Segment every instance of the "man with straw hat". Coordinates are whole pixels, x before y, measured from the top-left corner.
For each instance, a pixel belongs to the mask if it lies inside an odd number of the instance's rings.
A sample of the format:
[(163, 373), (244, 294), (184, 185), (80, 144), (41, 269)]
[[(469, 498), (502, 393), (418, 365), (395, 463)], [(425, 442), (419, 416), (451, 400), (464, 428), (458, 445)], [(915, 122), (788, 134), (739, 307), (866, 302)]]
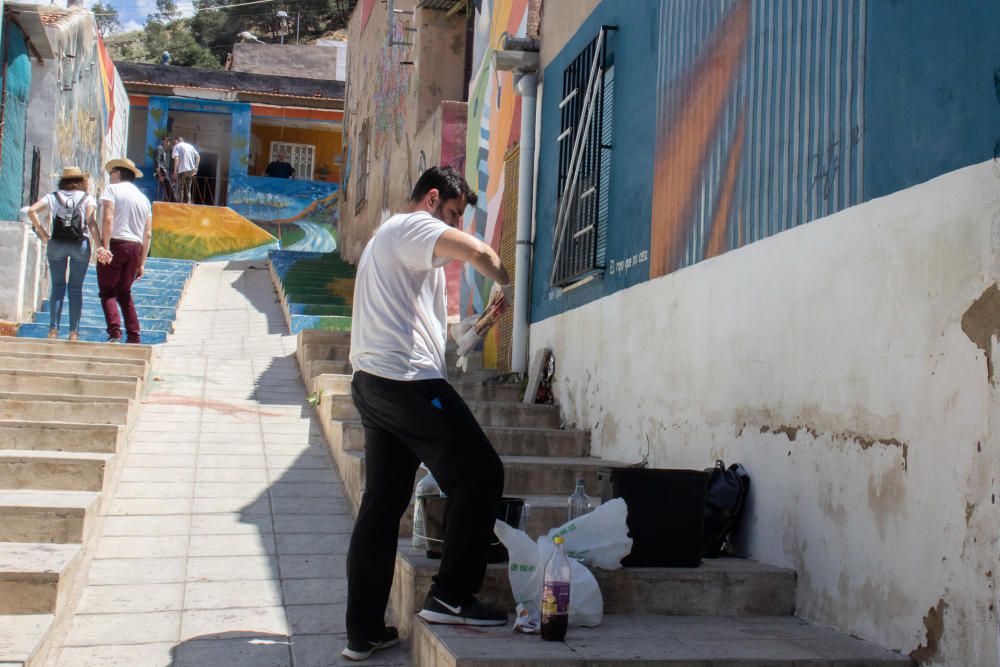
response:
[(135, 178), (142, 178), (142, 173), (129, 159), (112, 159), (105, 166), (110, 182), (100, 197), (102, 208), (102, 245), (97, 254), (97, 274), (100, 297), (107, 325), (108, 342), (121, 342), (122, 333), (119, 306), (124, 317), (128, 343), (140, 343), (140, 326), (131, 293), (132, 283), (143, 276), (145, 259), (149, 251), (152, 233), (152, 215), (150, 201), (134, 184)]

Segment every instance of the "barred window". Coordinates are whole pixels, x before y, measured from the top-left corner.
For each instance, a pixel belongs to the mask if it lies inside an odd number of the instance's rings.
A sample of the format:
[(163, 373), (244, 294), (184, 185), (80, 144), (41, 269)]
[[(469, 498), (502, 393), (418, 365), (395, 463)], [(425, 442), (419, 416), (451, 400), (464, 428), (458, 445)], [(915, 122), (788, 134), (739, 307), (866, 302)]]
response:
[(607, 233), (609, 206), (610, 166), (613, 117), (614, 61), (607, 44), (609, 32), (615, 30), (615, 26), (604, 26), (597, 37), (573, 60), (563, 73), (563, 96), (559, 106), (561, 114), (560, 135), (556, 138), (559, 153), (557, 217), (554, 238), (554, 257), (550, 284), (555, 287), (564, 287), (604, 271), (606, 260)]

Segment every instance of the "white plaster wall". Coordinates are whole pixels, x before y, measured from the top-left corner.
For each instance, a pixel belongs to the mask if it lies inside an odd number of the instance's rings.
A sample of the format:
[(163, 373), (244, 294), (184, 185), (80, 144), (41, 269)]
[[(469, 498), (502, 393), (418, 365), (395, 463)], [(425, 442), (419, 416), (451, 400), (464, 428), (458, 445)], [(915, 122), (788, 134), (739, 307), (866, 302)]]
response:
[(0, 221), (0, 321), (21, 322), (28, 321), (39, 304), (45, 271), (42, 255), (43, 247), (29, 225), (21, 222), (7, 221)]
[[(717, 458), (744, 463), (754, 478), (740, 543), (748, 556), (798, 570), (798, 614), (913, 655), (925, 664), (989, 665), (998, 663), (997, 595), (993, 583), (998, 558), (997, 481), (1000, 476), (1000, 300), (991, 296), (1000, 277), (1000, 166), (986, 162), (775, 236), (531, 326), (530, 347), (553, 347), (557, 359), (555, 392), (569, 425), (593, 430), (593, 454), (632, 463), (646, 455), (656, 467), (704, 468)], [(976, 317), (993, 334), (982, 348), (973, 342)], [(992, 350), (997, 369), (989, 381), (985, 350)]]

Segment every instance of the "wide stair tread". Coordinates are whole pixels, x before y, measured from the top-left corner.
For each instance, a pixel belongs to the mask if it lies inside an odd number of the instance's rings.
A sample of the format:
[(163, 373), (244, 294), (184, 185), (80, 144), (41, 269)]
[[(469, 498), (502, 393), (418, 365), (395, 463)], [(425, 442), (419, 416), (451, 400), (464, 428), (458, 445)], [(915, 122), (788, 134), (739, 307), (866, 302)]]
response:
[(116, 452), (120, 444), (122, 427), (114, 424), (95, 424), (49, 420), (30, 420), (6, 419), (0, 421), (0, 445), (7, 449), (112, 453)]
[(82, 554), (82, 546), (77, 544), (0, 542), (0, 614), (44, 614), (57, 612), (71, 586), (71, 581), (75, 577)]
[(882, 667), (912, 665), (910, 659), (874, 644), (815, 625), (794, 617), (669, 616), (646, 614), (606, 615), (601, 625), (593, 628), (569, 628), (565, 642), (544, 642), (536, 635), (513, 634), (509, 627), (487, 628), (467, 628), (459, 626), (430, 625), (419, 619), (415, 622), (412, 653), (415, 663), (440, 667), (482, 667), (497, 665), (527, 667), (558, 665), (562, 667), (595, 667), (630, 664), (683, 665), (687, 667), (714, 667), (718, 665), (739, 665), (745, 667), (841, 667), (865, 665)]
[(28, 351), (44, 353), (54, 353), (62, 355), (82, 356), (97, 358), (107, 361), (117, 361), (121, 359), (136, 359), (146, 361), (151, 359), (152, 351), (151, 347), (140, 345), (123, 345), (118, 348), (101, 343), (80, 341), (76, 342), (70, 342), (65, 340), (45, 339), (28, 339), (4, 336), (0, 340), (0, 353)]
[(98, 491), (103, 488), (104, 476), (106, 468), (113, 458), (114, 454), (87, 452), (60, 452), (29, 450), (17, 450), (1, 449), (0, 454), (0, 487), (11, 489), (62, 490), (83, 491)]
[(0, 542), (75, 543), (82, 543), (89, 513), (94, 512), (100, 498), (99, 492), (21, 489), (0, 491)]
[(21, 667), (30, 663), (39, 653), (45, 644), (51, 629), (54, 618), (54, 614), (0, 614), (0, 667)]

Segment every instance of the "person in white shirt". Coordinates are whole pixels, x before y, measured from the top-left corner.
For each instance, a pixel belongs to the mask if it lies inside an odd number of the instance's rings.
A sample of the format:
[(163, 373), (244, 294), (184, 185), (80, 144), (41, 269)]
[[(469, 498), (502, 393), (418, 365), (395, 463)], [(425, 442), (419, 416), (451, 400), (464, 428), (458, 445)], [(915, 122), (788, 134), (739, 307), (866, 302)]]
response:
[(193, 145), (186, 142), (183, 137), (178, 136), (175, 140), (172, 155), (174, 161), (173, 170), (173, 175), (177, 185), (178, 202), (192, 204), (192, 185), (200, 164), (200, 155)]
[(445, 356), (447, 312), (444, 264), (453, 259), (465, 261), (499, 286), (509, 285), (509, 275), (491, 246), (460, 229), (464, 209), (478, 200), (463, 177), (453, 168), (431, 167), (420, 176), (411, 194), (408, 212), (387, 219), (368, 242), (358, 266), (354, 292), (350, 358), (353, 369), (352, 394), (365, 428), (365, 490), (351, 539), (347, 561), (348, 595), (346, 614), (347, 645), (341, 655), (357, 661), (398, 642), (398, 630), (385, 624), (384, 616), (393, 577), (399, 522), (411, 499), (415, 473), (421, 461), (430, 469), (447, 499), (446, 530), (440, 567), (419, 615), (428, 622), (486, 626), (507, 624), (506, 613), (485, 608), (475, 597), (483, 582), (498, 500), (502, 497), (504, 474), (501, 461), (467, 405), (448, 382)]
[(149, 200), (134, 184), (135, 178), (142, 178), (142, 173), (129, 159), (114, 159), (106, 164), (110, 182), (100, 197), (102, 208), (102, 246), (98, 251), (97, 277), (100, 296), (107, 326), (108, 342), (121, 342), (122, 333), (119, 306), (124, 317), (128, 343), (141, 343), (140, 327), (131, 292), (132, 283), (143, 276), (145, 259), (149, 251), (152, 235), (152, 212)]
[[(83, 285), (89, 265), (93, 241), (99, 244), (101, 238), (96, 222), (97, 202), (87, 192), (89, 175), (74, 165), (63, 169), (59, 179), (57, 190), (41, 198), (28, 209), (27, 215), (37, 235), (47, 244), (46, 253), (49, 265), (51, 288), (49, 303), (50, 323), (49, 338), (57, 338), (61, 319), (62, 308), (67, 290), (69, 295), (69, 341), (77, 340), (82, 312), (82, 297)], [(50, 214), (50, 229), (46, 231), (37, 215), (47, 209)], [(67, 261), (69, 266), (69, 277), (67, 283)]]

